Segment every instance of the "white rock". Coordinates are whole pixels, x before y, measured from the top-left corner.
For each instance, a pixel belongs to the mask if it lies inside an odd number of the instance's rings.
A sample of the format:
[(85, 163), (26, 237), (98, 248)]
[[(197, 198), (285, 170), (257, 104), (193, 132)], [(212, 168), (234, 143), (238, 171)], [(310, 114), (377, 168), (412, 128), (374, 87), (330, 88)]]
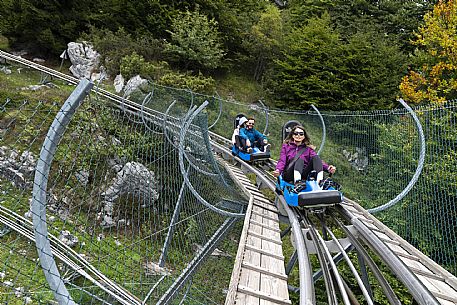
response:
[(67, 54), (72, 64), (70, 71), (75, 77), (80, 78), (86, 78), (91, 79), (92, 74), (99, 65), (100, 58), (100, 54), (94, 50), (91, 44), (87, 42), (78, 43), (74, 42), (68, 43)]
[(116, 93), (117, 93), (121, 92), (124, 86), (125, 81), (122, 75), (120, 74), (116, 76), (114, 80), (114, 85)]
[(147, 80), (142, 78), (138, 75), (132, 77), (127, 83), (125, 87), (124, 92), (126, 96), (130, 95), (130, 94), (141, 86), (148, 83), (148, 81)]

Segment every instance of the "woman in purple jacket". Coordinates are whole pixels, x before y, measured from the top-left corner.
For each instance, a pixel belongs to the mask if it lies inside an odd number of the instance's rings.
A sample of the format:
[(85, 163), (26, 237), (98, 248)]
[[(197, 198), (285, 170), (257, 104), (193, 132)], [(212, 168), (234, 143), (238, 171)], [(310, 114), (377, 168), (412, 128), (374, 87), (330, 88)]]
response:
[[(282, 174), (282, 178), (287, 182), (294, 183), (300, 180), (306, 180), (311, 171), (316, 171), (317, 175), (316, 179), (319, 181), (323, 179), (323, 170), (332, 174), (336, 171), (336, 167), (332, 165), (329, 165), (321, 160), (310, 143), (310, 139), (303, 126), (297, 125), (292, 128), (292, 130), (286, 138), (282, 146), (280, 154), (280, 158), (276, 166), (276, 170), (272, 173), (276, 177)], [(301, 154), (293, 166), (288, 166), (298, 152), (301, 152)]]

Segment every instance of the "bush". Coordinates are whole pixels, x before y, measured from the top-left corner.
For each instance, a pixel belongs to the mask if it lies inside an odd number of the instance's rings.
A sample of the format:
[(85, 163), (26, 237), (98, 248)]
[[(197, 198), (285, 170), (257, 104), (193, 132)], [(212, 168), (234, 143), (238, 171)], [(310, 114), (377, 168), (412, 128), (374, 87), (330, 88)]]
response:
[(147, 62), (140, 54), (139, 56), (135, 51), (132, 55), (128, 55), (123, 57), (121, 61), (120, 72), (127, 80), (136, 75), (137, 75), (157, 81), (159, 79), (165, 74), (170, 72), (170, 69), (168, 63), (163, 61), (157, 62)]
[(191, 12), (187, 11), (173, 20), (170, 33), (172, 41), (165, 44), (165, 49), (174, 61), (182, 63), (185, 69), (189, 68), (206, 69), (214, 69), (220, 66), (222, 58), (225, 54), (222, 48), (221, 39), (217, 21), (197, 12)]
[[(138, 38), (134, 38), (131, 34), (128, 33), (122, 28), (115, 32), (105, 29), (101, 29), (91, 28), (90, 33), (82, 35), (81, 39), (93, 42), (94, 47), (101, 55), (102, 61), (110, 75), (116, 75), (120, 72), (134, 75), (138, 74), (149, 75), (151, 70), (155, 71), (160, 70), (162, 63), (157, 67), (140, 68), (141, 65), (147, 61), (158, 59), (161, 55), (162, 45), (158, 40), (148, 36), (142, 36)], [(126, 71), (122, 72), (122, 68)]]
[(201, 72), (197, 75), (182, 74), (170, 71), (162, 76), (157, 83), (167, 86), (172, 86), (178, 88), (189, 89), (196, 92), (203, 93), (210, 93), (214, 92), (215, 88), (215, 80), (211, 77), (205, 77)]

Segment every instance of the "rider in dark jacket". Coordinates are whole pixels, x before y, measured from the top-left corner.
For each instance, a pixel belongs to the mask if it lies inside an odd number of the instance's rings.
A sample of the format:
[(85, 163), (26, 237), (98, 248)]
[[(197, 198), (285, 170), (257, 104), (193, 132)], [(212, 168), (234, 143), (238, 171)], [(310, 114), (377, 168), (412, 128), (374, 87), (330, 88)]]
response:
[(252, 152), (252, 147), (257, 147), (262, 151), (269, 151), (270, 145), (268, 142), (267, 137), (258, 131), (254, 128), (255, 123), (255, 119), (253, 118), (249, 118), (247, 122), (245, 127), (240, 129), (239, 136), (243, 139), (248, 140), (250, 140), (246, 142), (248, 146), (247, 150), (248, 152)]

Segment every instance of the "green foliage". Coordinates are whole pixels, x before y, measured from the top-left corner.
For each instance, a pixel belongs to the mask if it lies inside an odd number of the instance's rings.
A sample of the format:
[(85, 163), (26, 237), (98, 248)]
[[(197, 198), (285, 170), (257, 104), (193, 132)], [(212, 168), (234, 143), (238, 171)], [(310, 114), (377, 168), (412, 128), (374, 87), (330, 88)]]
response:
[[(9, 43), (7, 38), (0, 34), (0, 49), (3, 50), (8, 50), (9, 48)], [(1, 34), (1, 29), (0, 32)]]
[[(105, 29), (98, 29), (94, 27), (91, 27), (90, 32), (83, 35), (81, 39), (90, 41), (93, 43), (94, 47), (102, 56), (102, 62), (110, 75), (115, 75), (119, 73), (121, 68), (121, 64), (124, 57), (127, 57), (126, 66), (128, 62), (133, 62), (144, 61), (145, 55), (151, 56), (148, 59), (155, 57), (159, 51), (158, 50), (147, 53), (144, 44), (148, 42), (154, 45), (155, 41), (146, 37), (136, 39), (123, 28), (120, 28), (115, 32)], [(134, 69), (130, 67), (126, 69)], [(141, 63), (137, 63), (138, 66)]]
[(143, 57), (134, 52), (133, 54), (129, 55), (126, 56), (122, 58), (120, 66), (120, 71), (123, 76), (127, 79), (129, 79), (134, 76), (137, 75), (144, 75), (143, 71), (143, 67), (145, 67), (145, 61)]
[(299, 107), (306, 108), (311, 104), (315, 104), (318, 108), (330, 108), (337, 107), (338, 102), (342, 99), (343, 94), (339, 85), (338, 70), (342, 65), (342, 58), (339, 56), (342, 51), (342, 46), (338, 34), (332, 29), (329, 16), (327, 14), (322, 18), (312, 18), (307, 25), (293, 30), (285, 37), (284, 47), (282, 51), (282, 58), (275, 61), (276, 64), (271, 81), (271, 85), (277, 97), (281, 99), (279, 106)]
[(183, 63), (184, 67), (188, 68), (207, 69), (214, 69), (220, 66), (221, 60), (224, 55), (221, 43), (220, 34), (217, 28), (218, 23), (213, 19), (208, 19), (208, 17), (198, 12), (192, 12), (186, 11), (173, 20), (170, 32), (171, 37), (170, 42), (165, 43), (165, 51), (171, 55), (173, 60)]
[(406, 68), (407, 58), (400, 50), (398, 46), (391, 43), (387, 40), (373, 28), (362, 32), (358, 32), (348, 38), (348, 42), (344, 46), (344, 52), (341, 57), (343, 58), (343, 65), (340, 69), (340, 78), (342, 89), (344, 93), (344, 99), (348, 100), (348, 108), (357, 109), (381, 109), (392, 108), (394, 102), (399, 92), (398, 85)]
[(0, 26), (3, 34), (10, 40), (13, 46), (24, 46), (44, 55), (58, 55), (66, 48), (66, 44), (78, 37), (80, 32), (86, 28), (87, 15), (94, 7), (94, 2), (85, 0), (81, 1), (66, 1), (64, 3), (53, 1), (35, 1), (20, 0), (18, 1), (2, 1), (0, 4), (0, 16), (3, 21)]
[(205, 77), (201, 72), (197, 75), (193, 75), (174, 72), (170, 71), (170, 72), (164, 74), (158, 81), (159, 84), (166, 86), (172, 86), (178, 88), (187, 89), (191, 89), (192, 91), (204, 93), (210, 93), (214, 91), (215, 84), (214, 79), (210, 77)]
[[(107, 69), (110, 76), (120, 73), (123, 57), (132, 56), (124, 60), (123, 68), (128, 75), (140, 74), (155, 80), (161, 78), (167, 72), (167, 66), (157, 62), (169, 62), (173, 68), (182, 69), (184, 74), (193, 74), (189, 70), (211, 73), (211, 77), (221, 79), (221, 72), (234, 71), (252, 76), (254, 80), (269, 90), (270, 96), (258, 96), (254, 99), (278, 99), (277, 105), (282, 107), (291, 104), (299, 109), (313, 103), (328, 109), (358, 109), (391, 107), (391, 102), (399, 93), (397, 85), (410, 63), (405, 54), (415, 48), (409, 42), (418, 26), (423, 23), (422, 16), (430, 10), (436, 0), (413, 0), (409, 1), (387, 0), (380, 1), (362, 0), (289, 0), (285, 8), (280, 10), (269, 1), (245, 0), (213, 0), (157, 1), (140, 0), (133, 2), (113, 0), (77, 1), (72, 0), (63, 2), (27, 0), (5, 0), (0, 3), (0, 31), (14, 48), (31, 49), (55, 58), (65, 48), (67, 43), (79, 39), (90, 41), (102, 56), (102, 63)], [(313, 30), (310, 26), (323, 26), (313, 33), (325, 41), (312, 38)], [(302, 43), (302, 51), (293, 43), (294, 39)], [(133, 57), (134, 52), (144, 58), (144, 62)], [(448, 72), (447, 67), (440, 67)]]
[(168, 63), (163, 61), (159, 62), (146, 62), (142, 55), (138, 55), (135, 51), (132, 55), (128, 55), (122, 58), (120, 68), (120, 72), (127, 80), (134, 76), (138, 75), (149, 78), (153, 80), (158, 80), (166, 74), (171, 72)]
[(277, 97), (282, 100), (277, 105), (305, 109), (313, 104), (322, 109), (371, 109), (381, 107), (389, 107), (398, 93), (398, 85), (405, 67), (406, 58), (396, 46), (383, 39), (375, 30), (357, 32), (343, 41), (340, 34), (333, 29), (329, 15), (325, 14), (320, 18), (313, 18), (303, 27), (293, 30), (286, 38), (282, 59), (277, 59), (271, 80), (271, 85)]
[[(220, 31), (222, 39), (224, 43), (224, 47), (227, 51), (228, 55), (232, 59), (240, 60), (241, 64), (245, 63), (243, 59), (245, 56), (245, 46), (244, 41), (246, 36), (250, 30), (252, 25), (258, 20), (259, 16), (265, 9), (269, 5), (269, 1), (247, 0), (234, 0), (230, 1), (222, 0), (198, 0), (200, 11), (210, 17), (213, 17), (218, 23), (218, 27)], [(232, 61), (226, 60), (223, 65), (233, 65)]]
[(249, 52), (256, 64), (255, 65), (254, 78), (259, 81), (266, 68), (267, 63), (271, 61), (279, 52), (282, 39), (283, 36), (282, 21), (279, 9), (275, 6), (269, 5), (264, 13), (262, 13), (258, 22), (252, 26), (248, 34), (244, 43), (245, 47)]
[(287, 19), (291, 25), (305, 25), (309, 19), (315, 17), (321, 17), (325, 12), (329, 12), (332, 22), (344, 38), (351, 36), (367, 26), (365, 25), (375, 26), (377, 32), (385, 34), (385, 39), (394, 40), (402, 51), (412, 51), (411, 46), (409, 42), (414, 36), (413, 32), (417, 29), (422, 22), (421, 17), (432, 8), (432, 6), (436, 1), (428, 1), (418, 0), (408, 1), (386, 0), (382, 1), (360, 0), (354, 0), (350, 1), (342, 0), (333, 1), (327, 0), (292, 0), (288, 2), (288, 8), (286, 12)]

